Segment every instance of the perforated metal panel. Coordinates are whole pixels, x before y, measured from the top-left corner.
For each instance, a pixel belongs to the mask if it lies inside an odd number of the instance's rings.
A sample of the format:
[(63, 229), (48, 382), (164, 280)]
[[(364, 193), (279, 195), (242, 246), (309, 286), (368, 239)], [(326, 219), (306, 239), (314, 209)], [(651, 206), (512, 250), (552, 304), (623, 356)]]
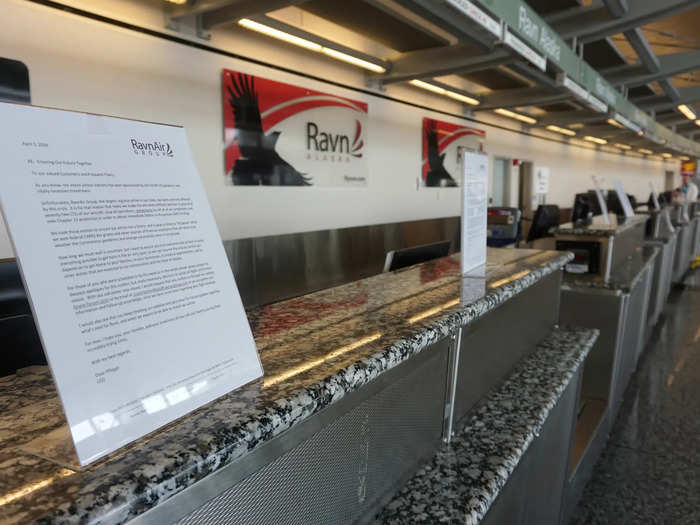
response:
[(435, 354), (412, 370), (400, 375), (396, 381), (341, 416), (307, 440), (217, 496), (181, 520), (179, 525), (250, 524), (332, 524), (353, 523), (370, 518), (393, 492), (440, 444), (444, 410), (447, 360), (447, 343), (428, 351)]

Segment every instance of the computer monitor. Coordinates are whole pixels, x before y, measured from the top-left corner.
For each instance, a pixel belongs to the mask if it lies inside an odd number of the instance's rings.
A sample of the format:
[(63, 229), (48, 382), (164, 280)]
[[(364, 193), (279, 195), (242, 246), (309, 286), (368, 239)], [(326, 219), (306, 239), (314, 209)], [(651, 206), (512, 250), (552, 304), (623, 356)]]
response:
[(560, 215), (559, 207), (555, 205), (539, 205), (535, 213), (531, 227), (528, 233), (527, 240), (528, 243), (540, 238), (551, 236), (549, 232), (551, 228), (559, 225)]
[(624, 217), (625, 215), (624, 209), (618, 195), (616, 189), (608, 191), (606, 200), (609, 212), (613, 213), (619, 217)]
[(590, 203), (589, 195), (586, 193), (580, 193), (575, 195), (574, 204), (573, 203), (571, 222), (574, 223), (579, 223), (583, 221), (588, 222), (593, 214), (592, 207)]
[(17, 264), (15, 261), (2, 261), (0, 265), (0, 346), (3, 350), (0, 354), (0, 377), (15, 373), (17, 369), (32, 365), (45, 365), (46, 361)]
[(428, 244), (416, 246), (398, 250), (394, 250), (387, 253), (385, 261), (384, 272), (393, 271), (449, 255), (450, 241), (446, 240)]

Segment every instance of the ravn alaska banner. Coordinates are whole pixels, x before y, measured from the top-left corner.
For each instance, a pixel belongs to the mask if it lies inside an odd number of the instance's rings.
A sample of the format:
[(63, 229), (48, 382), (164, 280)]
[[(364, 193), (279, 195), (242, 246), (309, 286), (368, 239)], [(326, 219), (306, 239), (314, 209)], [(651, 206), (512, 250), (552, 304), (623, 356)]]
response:
[(225, 171), (235, 185), (355, 187), (367, 185), (367, 122), (368, 104), (361, 102), (255, 76), (224, 69), (222, 78), (224, 115)]
[(481, 151), (481, 141), (487, 136), (483, 130), (445, 122), (424, 117), (422, 132), (422, 159), (421, 186), (428, 187), (458, 187), (461, 181), (462, 155), (463, 150)]

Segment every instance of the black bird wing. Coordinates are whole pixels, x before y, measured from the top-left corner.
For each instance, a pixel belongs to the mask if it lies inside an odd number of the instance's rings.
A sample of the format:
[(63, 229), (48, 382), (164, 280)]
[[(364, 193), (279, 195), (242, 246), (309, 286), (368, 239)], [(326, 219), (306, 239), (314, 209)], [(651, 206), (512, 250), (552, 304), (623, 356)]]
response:
[(456, 186), (457, 184), (444, 167), (444, 160), (445, 154), (439, 154), (438, 136), (435, 123), (434, 121), (428, 121), (425, 126), (424, 132), (425, 132), (427, 144), (428, 167), (429, 167), (425, 182), (427, 186)]
[(247, 157), (257, 156), (262, 146), (263, 131), (258, 98), (255, 88), (254, 76), (237, 73), (231, 78), (232, 85), (228, 86), (229, 98), (229, 103), (233, 112), (238, 144), (242, 156)]

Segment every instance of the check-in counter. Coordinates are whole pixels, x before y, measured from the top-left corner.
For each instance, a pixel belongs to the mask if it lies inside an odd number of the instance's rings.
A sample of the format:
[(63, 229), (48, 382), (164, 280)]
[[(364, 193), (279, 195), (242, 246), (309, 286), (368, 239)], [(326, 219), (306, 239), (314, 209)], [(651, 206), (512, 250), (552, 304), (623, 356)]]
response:
[(624, 391), (641, 353), (647, 332), (649, 303), (655, 266), (662, 251), (656, 246), (644, 246), (646, 217), (637, 216), (620, 222), (612, 214), (607, 221), (598, 215), (589, 225), (564, 224), (554, 231), (554, 237), (546, 241), (556, 249), (573, 251), (575, 258), (566, 268), (561, 297), (560, 319), (561, 323), (600, 329), (600, 337), (591, 351), (584, 365), (578, 402), (578, 415), (573, 441), (573, 451), (569, 467), (565, 511), (568, 516), (574, 509), (601, 453), (621, 404)]
[(673, 268), (673, 284), (681, 284), (690, 266), (691, 261), (694, 259), (694, 254), (698, 225), (698, 221), (695, 217), (690, 215), (690, 210), (688, 206), (683, 204), (676, 204), (671, 207), (672, 221), (674, 226), (678, 232), (678, 236)]
[[(265, 372), (264, 377), (230, 393), (86, 468), (79, 467), (54, 385), (47, 367), (29, 367), (0, 380), (0, 480), (3, 523), (265, 523), (350, 523), (370, 520), (421, 466), (447, 451), (459, 451), (460, 457), (471, 458), (461, 487), (485, 495), (473, 517), (496, 516), (514, 502), (512, 487), (537, 486), (543, 472), (548, 472), (543, 489), (530, 494), (539, 501), (561, 501), (569, 459), (580, 367), (597, 336), (595, 330), (557, 328), (561, 269), (572, 257), (568, 252), (488, 249), (488, 263), (481, 273), (462, 278), (457, 255), (250, 310), (248, 314)], [(499, 484), (492, 484), (493, 450), (500, 450)], [(539, 523), (559, 523), (560, 512), (555, 512)], [(535, 520), (540, 505), (528, 511)], [(477, 425), (482, 431), (462, 431)], [(470, 497), (462, 505), (474, 505)]]
[(645, 341), (649, 340), (654, 328), (658, 323), (671, 290), (673, 273), (673, 269), (677, 238), (678, 233), (671, 223), (668, 209), (652, 210), (645, 214), (647, 218), (645, 245), (658, 248), (660, 253), (656, 259), (652, 275), (648, 312), (647, 329)]

